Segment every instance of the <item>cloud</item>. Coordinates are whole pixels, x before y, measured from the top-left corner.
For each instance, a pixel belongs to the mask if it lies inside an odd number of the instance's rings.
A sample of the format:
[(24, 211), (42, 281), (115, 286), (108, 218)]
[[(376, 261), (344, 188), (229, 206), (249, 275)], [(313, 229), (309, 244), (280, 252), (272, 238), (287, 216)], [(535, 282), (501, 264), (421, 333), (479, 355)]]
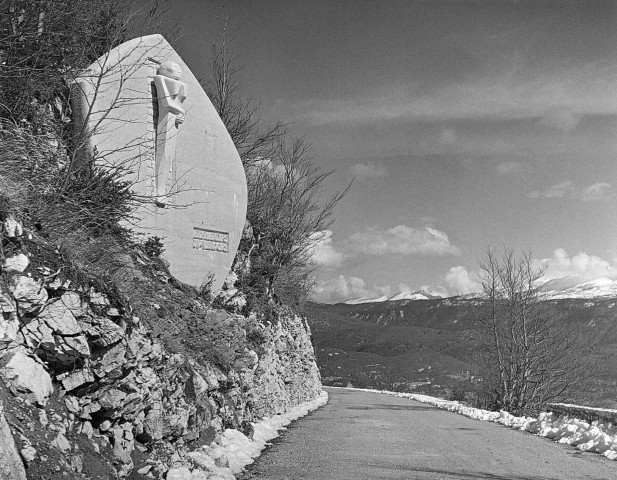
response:
[(604, 277), (617, 278), (617, 269), (612, 263), (597, 256), (581, 252), (572, 256), (568, 255), (565, 249), (559, 248), (553, 251), (553, 257), (541, 259), (536, 259), (532, 262), (536, 268), (546, 268), (544, 279), (551, 280), (558, 278), (571, 276), (580, 277), (586, 281)]
[(336, 123), (347, 124), (406, 119), (444, 122), (448, 120), (469, 119), (511, 120), (516, 119), (534, 119), (541, 125), (565, 131), (574, 130), (584, 115), (617, 115), (617, 92), (613, 85), (617, 72), (617, 66), (590, 62), (585, 65), (573, 65), (567, 68), (558, 68), (551, 71), (533, 71), (516, 65), (506, 66), (496, 73), (479, 76), (470, 76), (460, 83), (443, 85), (429, 90), (422, 90), (414, 85), (404, 86), (380, 86), (360, 96), (337, 100), (317, 98), (298, 102), (282, 100), (276, 103), (284, 118), (301, 119), (312, 125), (324, 125)]
[(578, 187), (571, 181), (567, 181), (552, 186), (547, 189), (542, 191), (536, 190), (529, 192), (528, 196), (532, 198), (545, 198), (549, 199), (560, 198), (567, 196), (586, 202), (604, 202), (609, 201), (615, 198), (615, 194), (612, 192), (612, 188), (610, 184), (605, 182), (597, 182), (586, 187)]
[(375, 163), (367, 162), (365, 163), (356, 163), (350, 166), (350, 170), (353, 175), (357, 177), (365, 178), (374, 177), (387, 177), (389, 173), (385, 166), (380, 163)]
[(371, 296), (371, 292), (366, 288), (366, 284), (364, 280), (356, 276), (347, 277), (343, 275), (338, 275), (340, 276), (327, 280), (318, 281), (313, 290), (312, 299), (317, 302), (324, 303), (336, 303), (351, 299)]
[(582, 189), (578, 194), (580, 199), (586, 202), (603, 202), (611, 200), (616, 196), (611, 190), (611, 184), (604, 182), (597, 182), (587, 187)]
[(459, 248), (451, 244), (446, 233), (428, 226), (417, 228), (401, 225), (383, 230), (371, 229), (353, 234), (350, 238), (350, 247), (357, 253), (373, 256), (394, 255), (404, 255), (436, 256), (459, 255), (461, 252)]
[(453, 266), (441, 278), (440, 283), (429, 285), (423, 285), (419, 288), (433, 295), (445, 297), (481, 292), (481, 286), (478, 280), (478, 274), (474, 271), (470, 272), (463, 266)]
[(332, 242), (332, 236), (333, 232), (330, 230), (325, 230), (323, 231), (314, 233), (311, 237), (314, 243), (310, 248), (311, 258), (316, 263), (327, 268), (334, 268), (339, 267), (342, 265), (344, 258), (344, 253), (337, 251)]
[(374, 285), (368, 286), (366, 282), (361, 278), (354, 276), (337, 275), (338, 276), (325, 280), (318, 281), (312, 291), (311, 300), (322, 303), (337, 303), (361, 298), (370, 299), (376, 299), (384, 296), (390, 297), (398, 293), (410, 293), (414, 290), (404, 283), (400, 283), (395, 287), (388, 285)]
[(521, 162), (513, 161), (508, 161), (499, 163), (496, 168), (497, 170), (497, 174), (502, 176), (505, 175), (515, 174), (521, 172), (526, 168), (526, 164)]
[(464, 266), (456, 266), (449, 269), (449, 271), (445, 274), (444, 279), (448, 292), (453, 295), (466, 294), (478, 292), (480, 291), (480, 284), (476, 281), (476, 273), (470, 274)]
[(568, 191), (573, 191), (574, 187), (572, 181), (567, 181), (552, 186), (547, 189), (543, 191), (534, 190), (528, 194), (529, 197), (534, 198), (562, 198)]

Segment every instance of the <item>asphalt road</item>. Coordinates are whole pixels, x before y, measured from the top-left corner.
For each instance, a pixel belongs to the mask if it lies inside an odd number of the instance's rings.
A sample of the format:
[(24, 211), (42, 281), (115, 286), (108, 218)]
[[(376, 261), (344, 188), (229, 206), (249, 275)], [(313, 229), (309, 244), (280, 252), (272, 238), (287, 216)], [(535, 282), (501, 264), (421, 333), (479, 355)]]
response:
[(243, 480), (334, 480), (411, 479), (450, 480), (454, 479), (539, 480), (617, 479), (617, 461), (610, 461), (597, 454), (581, 452), (571, 447), (492, 423), (479, 421), (406, 399), (352, 390), (327, 389), (331, 397), (328, 405), (297, 421), (239, 478)]

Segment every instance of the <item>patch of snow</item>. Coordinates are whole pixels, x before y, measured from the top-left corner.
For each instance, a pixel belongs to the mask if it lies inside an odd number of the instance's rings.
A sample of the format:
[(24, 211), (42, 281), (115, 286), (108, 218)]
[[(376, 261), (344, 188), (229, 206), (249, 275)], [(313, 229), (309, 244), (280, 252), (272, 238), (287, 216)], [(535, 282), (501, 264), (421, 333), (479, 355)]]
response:
[(579, 277), (563, 277), (546, 282), (540, 287), (542, 291), (540, 296), (544, 300), (550, 300), (570, 298), (589, 299), (612, 297), (617, 297), (617, 281), (607, 278), (600, 278), (589, 281), (581, 282)]
[(372, 303), (383, 302), (388, 300), (388, 296), (384, 296), (376, 298), (362, 297), (357, 299), (349, 300), (344, 302), (345, 304), (354, 305), (362, 304), (367, 303)]
[[(171, 468), (165, 477), (169, 480), (235, 480), (235, 475), (240, 473), (248, 465), (254, 462), (264, 448), (268, 445), (269, 441), (279, 436), (279, 431), (284, 430), (287, 425), (326, 404), (328, 400), (328, 393), (323, 391), (316, 399), (300, 404), (284, 414), (264, 418), (258, 422), (252, 423), (254, 430), (252, 440), (236, 429), (226, 429), (221, 437), (221, 443), (203, 447), (189, 454), (195, 463), (209, 469), (207, 471), (196, 468), (190, 471), (186, 466)], [(230, 467), (220, 467), (215, 465), (214, 459), (227, 458)]]
[(426, 300), (430, 298), (423, 292), (401, 292), (387, 299), (391, 301), (404, 300)]
[(426, 395), (392, 392), (383, 390), (348, 388), (347, 389), (367, 391), (405, 398), (433, 405), (438, 408), (461, 414), (474, 419), (499, 423), (514, 429), (525, 431), (540, 436), (550, 438), (561, 443), (571, 445), (582, 451), (586, 451), (598, 453), (610, 460), (617, 460), (617, 426), (610, 422), (597, 420), (590, 423), (586, 421), (565, 415), (561, 415), (551, 412), (541, 412), (538, 418), (528, 417), (517, 417), (505, 411), (493, 412), (464, 405), (456, 401), (450, 401)]

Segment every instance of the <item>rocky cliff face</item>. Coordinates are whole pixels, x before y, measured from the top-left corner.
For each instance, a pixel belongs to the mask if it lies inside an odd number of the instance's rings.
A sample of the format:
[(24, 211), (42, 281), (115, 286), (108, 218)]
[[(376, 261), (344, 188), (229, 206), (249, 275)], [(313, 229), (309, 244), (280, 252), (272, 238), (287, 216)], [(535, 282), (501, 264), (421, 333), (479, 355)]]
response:
[[(113, 300), (91, 288), (77, 287), (55, 274), (39, 260), (35, 262), (32, 245), (4, 260), (0, 290), (0, 426), (1, 469), (3, 477), (19, 479), (26, 478), (161, 478), (170, 467), (190, 461), (187, 453), (199, 447), (219, 442), (222, 430), (233, 427), (250, 436), (252, 421), (264, 416), (281, 413), (302, 402), (315, 398), (322, 389), (306, 321), (283, 307), (268, 321), (235, 315), (213, 308), (166, 285), (152, 285), (152, 302), (135, 309), (115, 305)], [(5, 224), (4, 235), (13, 238), (29, 234)], [(216, 457), (217, 466), (225, 465), (225, 458)]]

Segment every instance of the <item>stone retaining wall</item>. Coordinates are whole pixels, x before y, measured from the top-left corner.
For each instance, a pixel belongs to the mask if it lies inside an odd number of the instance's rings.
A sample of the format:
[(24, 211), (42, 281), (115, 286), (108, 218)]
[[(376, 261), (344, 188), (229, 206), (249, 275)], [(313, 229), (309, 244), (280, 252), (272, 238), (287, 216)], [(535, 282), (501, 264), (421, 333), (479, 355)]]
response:
[(545, 409), (561, 415), (566, 415), (591, 422), (595, 420), (599, 420), (612, 423), (617, 424), (617, 410), (598, 408), (560, 403), (548, 403)]
[[(23, 478), (16, 472), (13, 477), (6, 474), (8, 458), (6, 452), (18, 450), (27, 468), (28, 478), (115, 478), (137, 473), (162, 478), (170, 467), (190, 462), (190, 450), (222, 441), (220, 435), (226, 428), (236, 428), (251, 436), (251, 422), (263, 417), (285, 412), (302, 402), (316, 398), (322, 390), (307, 323), (288, 308), (280, 307), (271, 322), (260, 323), (254, 316), (250, 318), (207, 307), (196, 321), (209, 327), (190, 339), (198, 349), (181, 348), (187, 337), (175, 339), (179, 349), (161, 339), (172, 330), (156, 332), (147, 320), (138, 316), (138, 312), (116, 308), (105, 295), (47, 277), (28, 266), (29, 261), (17, 262), (8, 257), (1, 268), (0, 289), (0, 405), (4, 405), (4, 415), (0, 409), (0, 452), (4, 452), (5, 462), (0, 462), (0, 477)], [(187, 314), (172, 295), (170, 310), (156, 309), (159, 324), (171, 325)], [(209, 348), (230, 361), (225, 364), (210, 361)], [(16, 447), (1, 438), (9, 423)], [(216, 457), (216, 466), (225, 466), (226, 459)], [(22, 231), (10, 233), (5, 226), (3, 234), (26, 235)], [(96, 472), (90, 465), (98, 461)]]

